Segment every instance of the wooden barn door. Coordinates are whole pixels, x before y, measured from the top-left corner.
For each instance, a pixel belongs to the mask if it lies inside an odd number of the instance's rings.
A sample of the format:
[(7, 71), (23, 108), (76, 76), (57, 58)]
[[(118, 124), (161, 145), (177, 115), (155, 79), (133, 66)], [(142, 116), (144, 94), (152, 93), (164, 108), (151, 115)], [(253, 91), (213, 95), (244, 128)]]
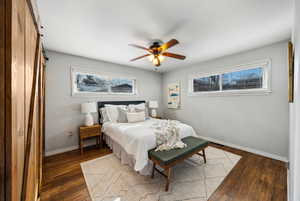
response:
[(38, 200), (41, 186), (42, 175), (41, 175), (43, 152), (44, 120), (44, 58), (42, 52), (42, 46), (38, 27), (30, 0), (0, 0), (0, 67), (0, 201), (34, 201)]

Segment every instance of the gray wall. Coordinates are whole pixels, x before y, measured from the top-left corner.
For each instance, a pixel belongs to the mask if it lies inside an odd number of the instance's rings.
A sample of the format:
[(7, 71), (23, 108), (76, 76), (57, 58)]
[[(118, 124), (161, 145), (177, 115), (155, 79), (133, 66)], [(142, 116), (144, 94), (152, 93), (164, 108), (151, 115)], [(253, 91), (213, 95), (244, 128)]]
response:
[[(49, 59), (46, 70), (46, 152), (49, 154), (74, 149), (78, 144), (78, 127), (83, 124), (84, 117), (80, 112), (80, 104), (84, 102), (93, 101), (132, 100), (158, 100), (160, 107), (162, 98), (161, 88), (162, 82), (162, 75), (158, 73), (120, 65), (98, 61), (51, 51), (47, 51), (47, 55)], [(138, 92), (137, 96), (116, 96), (86, 97), (77, 97), (71, 96), (71, 66), (78, 68), (88, 69), (101, 72), (106, 75), (135, 77), (137, 80)], [(160, 108), (157, 113), (161, 114)], [(95, 119), (97, 119), (97, 114), (95, 114)]]
[[(288, 121), (289, 117), (287, 89), (287, 42), (282, 42), (273, 45), (234, 55), (221, 58), (215, 60), (197, 64), (189, 67), (185, 67), (163, 74), (163, 94), (164, 116), (173, 119), (177, 119), (192, 125), (199, 135), (230, 144), (237, 145), (285, 158), (288, 156)], [(239, 96), (235, 95), (221, 96), (188, 96), (188, 78), (190, 74), (206, 72), (217, 72), (226, 67), (247, 63), (263, 59), (271, 59), (272, 65), (272, 81), (271, 85), (272, 93), (267, 95), (247, 95)], [(167, 84), (178, 81), (181, 82), (182, 101), (181, 108), (177, 110), (167, 109)]]
[(295, 51), (295, 74), (294, 103), (290, 104), (290, 147), (289, 158), (290, 162), (289, 181), (289, 201), (300, 201), (300, 122), (300, 64), (300, 1), (294, 0), (294, 21), (293, 36), (293, 40)]

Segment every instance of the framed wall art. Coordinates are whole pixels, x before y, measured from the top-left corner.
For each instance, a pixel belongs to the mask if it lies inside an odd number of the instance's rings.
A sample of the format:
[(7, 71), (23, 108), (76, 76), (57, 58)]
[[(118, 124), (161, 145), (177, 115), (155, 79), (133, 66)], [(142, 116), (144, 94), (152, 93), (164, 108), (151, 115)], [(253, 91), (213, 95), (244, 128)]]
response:
[(107, 76), (97, 72), (92, 72), (76, 70), (77, 69), (72, 68), (71, 72), (72, 80), (72, 96), (80, 95), (84, 96), (95, 95), (106, 95), (104, 94), (113, 95), (136, 95), (136, 78), (130, 78), (118, 76), (114, 77), (110, 76)]
[(178, 109), (180, 106), (180, 83), (173, 83), (168, 85), (168, 108), (171, 109)]

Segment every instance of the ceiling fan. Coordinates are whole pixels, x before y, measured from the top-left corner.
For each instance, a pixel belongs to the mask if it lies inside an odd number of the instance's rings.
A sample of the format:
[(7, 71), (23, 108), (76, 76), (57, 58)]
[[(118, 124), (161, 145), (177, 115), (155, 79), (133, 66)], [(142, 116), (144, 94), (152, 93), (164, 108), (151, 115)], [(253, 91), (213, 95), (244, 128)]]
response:
[(136, 60), (141, 59), (145, 57), (149, 57), (150, 61), (156, 66), (160, 66), (164, 58), (164, 56), (173, 58), (183, 60), (186, 58), (185, 56), (168, 52), (166, 52), (166, 50), (180, 43), (175, 39), (172, 39), (166, 43), (164, 43), (160, 40), (158, 40), (156, 39), (151, 42), (148, 48), (138, 45), (132, 44), (128, 44), (131, 46), (142, 49), (146, 50), (149, 53), (130, 60), (131, 62)]

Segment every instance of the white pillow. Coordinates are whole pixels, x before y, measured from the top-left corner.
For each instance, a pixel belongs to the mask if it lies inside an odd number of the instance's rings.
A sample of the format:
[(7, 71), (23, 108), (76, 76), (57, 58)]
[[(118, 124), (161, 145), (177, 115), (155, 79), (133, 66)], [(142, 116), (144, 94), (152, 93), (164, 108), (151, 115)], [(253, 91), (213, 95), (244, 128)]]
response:
[(109, 119), (107, 115), (106, 110), (105, 108), (101, 108), (100, 111), (101, 117), (100, 121), (101, 123), (105, 123), (105, 122), (109, 121)]
[(127, 117), (128, 123), (133, 123), (138, 122), (145, 121), (145, 112), (127, 112)]
[(112, 105), (106, 104), (108, 105), (105, 105), (106, 112), (109, 120), (110, 121), (114, 123), (117, 123), (119, 119), (119, 109), (117, 108), (122, 108), (126, 109), (128, 107), (125, 105)]
[(108, 118), (110, 122), (116, 123), (118, 118), (118, 108), (113, 106), (105, 106), (106, 113)]

